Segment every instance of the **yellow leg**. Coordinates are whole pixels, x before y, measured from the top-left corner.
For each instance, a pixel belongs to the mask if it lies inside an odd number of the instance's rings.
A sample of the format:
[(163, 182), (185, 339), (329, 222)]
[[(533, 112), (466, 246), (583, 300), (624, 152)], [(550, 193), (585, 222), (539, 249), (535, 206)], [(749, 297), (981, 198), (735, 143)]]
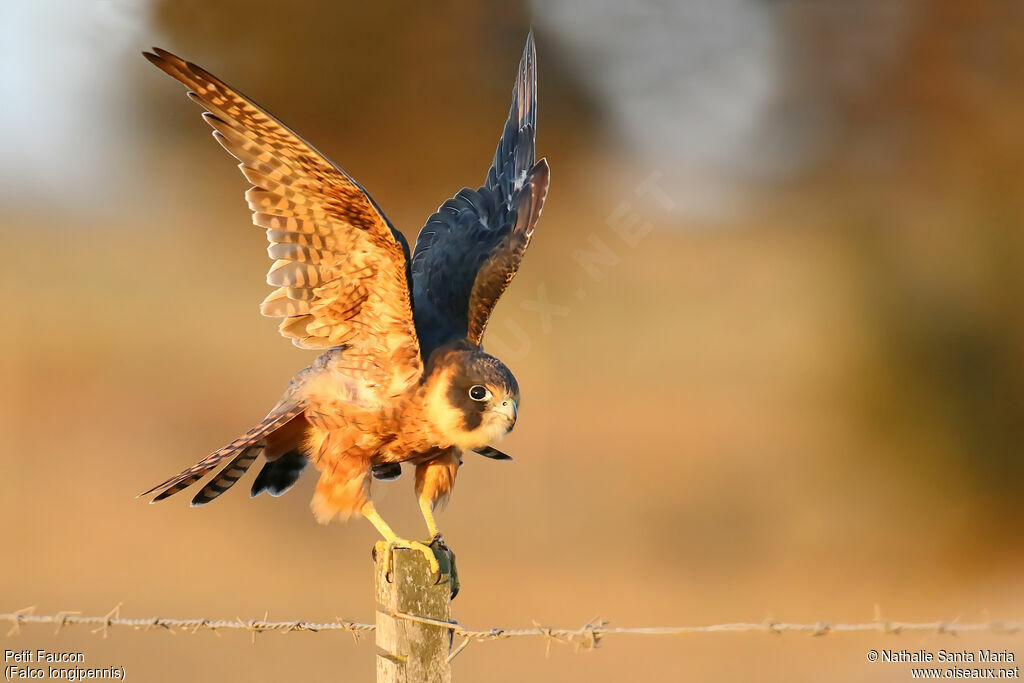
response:
[(433, 513), (433, 504), (427, 496), (420, 496), (419, 501), (419, 505), (430, 535), (431, 539), (437, 538), (440, 534)]
[(433, 514), (433, 504), (429, 497), (420, 495), (419, 500), (419, 505), (431, 537), (430, 547), (441, 553), (446, 559), (446, 570), (450, 575), (451, 595), (453, 599), (459, 593), (460, 585), (455, 560), (455, 555), (447, 546), (441, 536)]
[(419, 500), (419, 505), (431, 537), (430, 547), (434, 548), (444, 555), (450, 568), (450, 581), (452, 599), (459, 593), (460, 585), (454, 554), (447, 546), (442, 538), (433, 514), (433, 504), (429, 497), (420, 495)]
[(388, 542), (397, 540), (397, 536), (391, 528), (377, 512), (372, 502), (366, 502), (361, 509), (361, 513), (381, 534)]
[(391, 528), (380, 516), (377, 512), (372, 502), (366, 502), (361, 509), (361, 514), (380, 532), (384, 539), (376, 544), (375, 549), (376, 553), (384, 553), (385, 561), (385, 572), (390, 576), (393, 559), (393, 551), (397, 548), (411, 549), (422, 553), (429, 563), (432, 572), (441, 575), (440, 565), (433, 549), (422, 543), (401, 538), (397, 536)]

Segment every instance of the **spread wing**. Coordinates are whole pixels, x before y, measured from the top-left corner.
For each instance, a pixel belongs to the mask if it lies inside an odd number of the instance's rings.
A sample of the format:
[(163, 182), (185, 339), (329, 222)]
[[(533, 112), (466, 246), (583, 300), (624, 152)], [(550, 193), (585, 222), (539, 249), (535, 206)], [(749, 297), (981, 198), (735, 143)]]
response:
[(423, 371), (411, 312), (407, 244), (399, 232), (393, 229), (371, 198), (354, 180), (258, 105), (205, 70), (157, 47), (143, 55), (151, 62), (189, 88), (188, 96), (207, 110), (202, 116), (214, 128), (215, 139), (240, 161), (241, 171), (253, 185), (246, 194), (255, 225), (266, 229), (272, 265), (267, 276), (268, 283), (277, 287), (259, 307), (263, 315), (283, 318), (279, 331), (301, 348), (345, 348), (345, 363), (382, 381), (407, 381)]
[(524, 253), (529, 244), (547, 192), (549, 173), (546, 161), (535, 162), (536, 112), (536, 56), (532, 33), (528, 37), (517, 75), (510, 112), (484, 185), (476, 190), (465, 188), (443, 203), (419, 233), (412, 260), (414, 314), (423, 357), (427, 358), (433, 350), (451, 340), (464, 337), (479, 345), (494, 305), (516, 273)]

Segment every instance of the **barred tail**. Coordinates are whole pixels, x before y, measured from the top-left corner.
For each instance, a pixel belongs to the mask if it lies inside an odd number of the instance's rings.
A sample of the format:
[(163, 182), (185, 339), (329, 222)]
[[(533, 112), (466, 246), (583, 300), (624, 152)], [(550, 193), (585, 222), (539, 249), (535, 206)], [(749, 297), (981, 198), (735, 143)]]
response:
[(250, 467), (256, 458), (265, 448), (261, 445), (247, 447), (237, 454), (211, 481), (207, 483), (193, 499), (191, 503), (192, 506), (201, 506), (213, 500), (226, 491), (238, 481)]
[[(227, 459), (238, 459), (251, 447), (262, 444), (265, 437), (303, 412), (305, 406), (297, 405), (289, 405), (276, 407), (262, 422), (226, 446), (216, 451), (186, 470), (142, 493), (139, 497), (146, 496), (155, 492), (161, 491), (151, 502), (160, 501), (192, 485)], [(237, 463), (233, 460), (227, 469), (231, 469)], [(251, 465), (251, 459), (245, 466)]]

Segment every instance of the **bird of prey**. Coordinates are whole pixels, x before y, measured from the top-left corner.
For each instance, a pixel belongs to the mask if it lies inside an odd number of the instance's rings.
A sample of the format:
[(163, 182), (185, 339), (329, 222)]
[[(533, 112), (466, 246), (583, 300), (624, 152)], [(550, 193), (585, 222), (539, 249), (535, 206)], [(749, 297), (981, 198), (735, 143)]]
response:
[[(521, 390), (507, 365), (482, 350), (482, 337), (496, 303), (516, 273), (532, 237), (547, 194), (550, 173), (546, 160), (535, 160), (537, 102), (535, 46), (529, 34), (514, 85), (510, 110), (492, 163), (480, 188), (464, 188), (441, 204), (419, 232), (414, 251), (362, 186), (263, 108), (204, 69), (157, 47), (143, 56), (188, 88), (188, 97), (200, 105), (217, 141), (233, 156), (252, 187), (245, 194), (255, 225), (265, 229), (272, 263), (266, 281), (276, 288), (260, 305), (261, 314), (282, 319), (278, 331), (300, 348), (324, 350), (316, 360), (294, 376), (282, 398), (258, 425), (188, 469), (145, 492), (160, 501), (190, 486), (218, 467), (220, 471), (194, 496), (193, 505), (206, 504), (234, 485), (262, 452), (265, 460), (250, 492), (282, 495), (310, 462), (320, 474), (311, 508), (320, 523), (361, 514), (383, 535), (377, 549), (413, 548), (423, 553), (440, 579), (436, 550), (441, 539), (432, 511), (450, 497), (464, 450), (499, 459), (509, 458), (489, 445), (513, 429)], [(377, 512), (371, 499), (371, 479), (391, 479), (401, 474), (401, 462), (415, 466), (415, 490), (431, 539), (429, 545), (400, 538)]]

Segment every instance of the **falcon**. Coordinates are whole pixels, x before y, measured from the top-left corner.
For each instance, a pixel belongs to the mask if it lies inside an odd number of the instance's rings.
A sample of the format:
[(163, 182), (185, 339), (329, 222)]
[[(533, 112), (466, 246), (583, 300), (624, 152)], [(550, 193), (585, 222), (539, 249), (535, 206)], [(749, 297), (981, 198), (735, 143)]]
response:
[[(384, 536), (375, 549), (390, 554), (397, 547), (421, 551), (441, 581), (440, 548), (445, 548), (433, 512), (449, 500), (465, 450), (496, 459), (510, 458), (491, 446), (515, 426), (521, 389), (507, 366), (483, 350), (482, 338), (496, 302), (514, 277), (532, 237), (547, 194), (550, 173), (546, 160), (535, 158), (537, 100), (535, 45), (529, 34), (516, 77), (509, 114), (483, 186), (463, 189), (442, 203), (420, 231), (413, 249), (360, 184), (260, 106), (204, 69), (157, 47), (143, 54), (151, 63), (186, 86), (188, 97), (200, 105), (217, 141), (238, 160), (241, 172), (253, 186), (245, 194), (255, 225), (266, 230), (272, 264), (266, 280), (275, 288), (260, 305), (262, 315), (280, 318), (279, 332), (300, 348), (323, 350), (313, 363), (294, 375), (284, 395), (259, 424), (189, 468), (140, 495), (161, 501), (219, 470), (194, 496), (192, 505), (205, 505), (235, 484), (262, 453), (264, 461), (249, 494), (283, 495), (311, 462), (320, 475), (310, 507), (320, 523), (362, 515)], [(404, 462), (415, 467), (415, 492), (431, 539), (427, 544), (399, 537), (377, 512), (371, 497), (372, 479), (396, 479)]]

